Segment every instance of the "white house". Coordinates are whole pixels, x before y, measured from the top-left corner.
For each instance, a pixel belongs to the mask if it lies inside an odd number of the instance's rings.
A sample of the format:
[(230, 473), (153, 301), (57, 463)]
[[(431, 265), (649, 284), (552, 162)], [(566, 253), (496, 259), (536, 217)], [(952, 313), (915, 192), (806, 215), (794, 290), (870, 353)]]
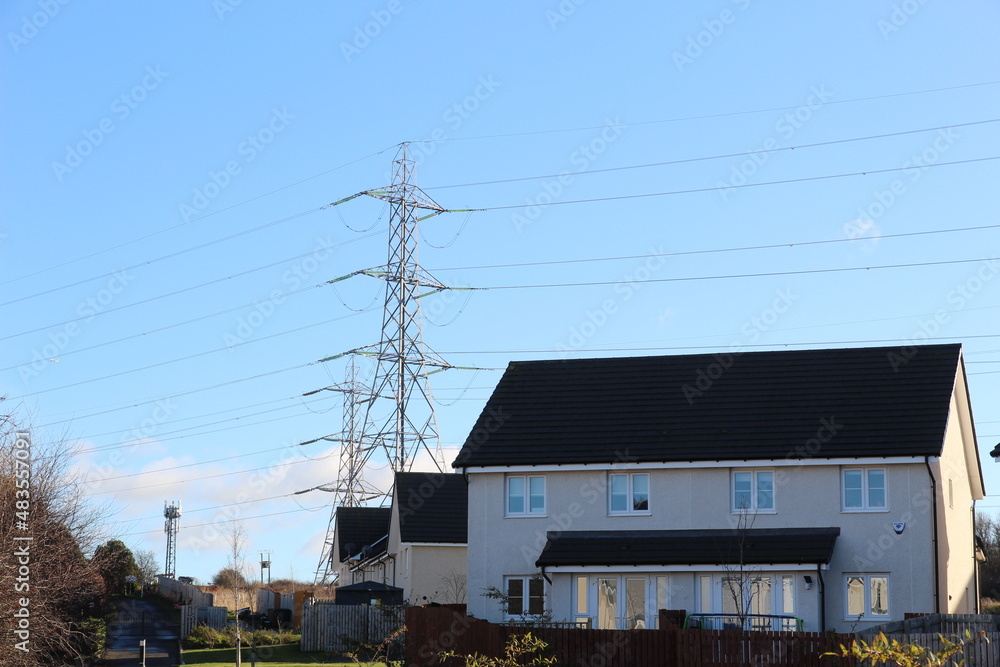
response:
[[(547, 611), (558, 621), (584, 621), (601, 628), (654, 627), (658, 609), (684, 609), (709, 628), (735, 623), (770, 629), (844, 630), (902, 618), (906, 612), (975, 613), (978, 603), (973, 525), (975, 501), (985, 496), (960, 344), (913, 347), (809, 350), (511, 363), (453, 464), (469, 479), (468, 567), (469, 613), (492, 620)], [(480, 594), (491, 586), (506, 592), (507, 609)]]
[[(344, 584), (371, 582), (402, 588), (404, 601), (416, 605), (432, 602), (445, 603), (464, 603), (466, 587), (467, 535), (467, 484), (462, 474), (410, 472), (396, 473), (391, 508), (338, 508), (336, 519), (334, 553), (340, 555), (340, 581)], [(351, 547), (340, 549), (341, 540), (354, 540)]]

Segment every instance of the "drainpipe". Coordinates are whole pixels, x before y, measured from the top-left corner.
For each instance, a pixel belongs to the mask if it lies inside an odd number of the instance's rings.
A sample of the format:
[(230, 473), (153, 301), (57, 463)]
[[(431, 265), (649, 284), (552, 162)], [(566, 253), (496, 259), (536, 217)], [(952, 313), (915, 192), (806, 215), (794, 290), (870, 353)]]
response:
[(971, 508), (972, 516), (973, 538), (973, 557), (974, 589), (973, 591), (975, 607), (975, 614), (981, 613), (980, 602), (980, 568), (979, 561), (977, 557), (978, 548), (975, 499), (973, 499)]
[(820, 632), (826, 632), (826, 609), (825, 588), (825, 584), (822, 573), (821, 564), (817, 563), (817, 575), (819, 587), (820, 601)]
[(925, 456), (925, 463), (930, 480), (932, 500), (932, 538), (934, 581), (934, 613), (940, 613), (939, 595), (940, 575), (938, 563), (939, 559), (938, 546), (938, 529), (937, 508), (936, 481), (932, 470), (929, 463), (929, 456)]

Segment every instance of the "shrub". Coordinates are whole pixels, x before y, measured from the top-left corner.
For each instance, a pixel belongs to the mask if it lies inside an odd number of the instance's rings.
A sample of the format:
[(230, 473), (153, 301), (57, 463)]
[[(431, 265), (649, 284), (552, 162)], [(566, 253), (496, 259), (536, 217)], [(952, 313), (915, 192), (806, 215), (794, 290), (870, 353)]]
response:
[(197, 625), (185, 641), (185, 648), (192, 649), (197, 649), (223, 647), (225, 646), (225, 639), (219, 631), (206, 625)]

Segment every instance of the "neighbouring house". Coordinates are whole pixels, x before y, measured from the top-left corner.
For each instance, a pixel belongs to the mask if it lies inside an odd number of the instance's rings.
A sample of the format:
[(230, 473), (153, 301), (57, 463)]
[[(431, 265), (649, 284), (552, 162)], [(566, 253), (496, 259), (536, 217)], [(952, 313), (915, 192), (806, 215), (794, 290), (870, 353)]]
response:
[[(985, 496), (961, 346), (957, 345), (777, 351), (510, 363), (453, 464), (469, 478), (468, 579), (470, 614), (495, 621), (549, 613), (555, 621), (583, 622), (599, 628), (655, 627), (658, 609), (686, 610), (703, 627), (826, 630), (861, 629), (915, 612), (975, 613), (978, 603), (973, 522), (975, 501)], [(505, 605), (482, 592), (498, 588)]]
[[(343, 535), (354, 535), (355, 549), (337, 551), (337, 536), (341, 534), (341, 512), (347, 508), (338, 509), (335, 531), (335, 552), (341, 555), (340, 580), (342, 584), (373, 582), (402, 589), (402, 599), (413, 605), (429, 603), (464, 603), (466, 598), (467, 526), (467, 484), (463, 475), (425, 472), (396, 473), (391, 508), (382, 510), (383, 514), (357, 512), (346, 514)], [(366, 532), (361, 536), (362, 526), (355, 519), (367, 520)], [(364, 539), (369, 541), (368, 551), (358, 547)], [(351, 508), (355, 510), (369, 510), (373, 508)]]
[(333, 567), (337, 574), (339, 586), (345, 586), (365, 581), (364, 572), (359, 571), (356, 566), (363, 561), (369, 561), (385, 553), (391, 512), (390, 508), (372, 507), (338, 507), (335, 516), (334, 541), (331, 556), (336, 559)]

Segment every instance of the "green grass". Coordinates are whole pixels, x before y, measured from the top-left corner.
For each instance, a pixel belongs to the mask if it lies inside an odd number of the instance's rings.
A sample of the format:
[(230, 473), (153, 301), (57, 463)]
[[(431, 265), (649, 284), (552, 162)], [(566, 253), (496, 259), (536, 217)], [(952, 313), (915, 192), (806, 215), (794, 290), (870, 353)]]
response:
[[(298, 644), (259, 647), (257, 664), (266, 664), (272, 667), (307, 667), (319, 664), (348, 665), (360, 665), (360, 667), (384, 667), (383, 663), (356, 663), (348, 658), (330, 658), (320, 653), (305, 653), (300, 651)], [(207, 667), (232, 667), (235, 663), (236, 649), (200, 649), (184, 650), (183, 658), (185, 663), (191, 665), (203, 665)], [(242, 664), (250, 666), (250, 648), (242, 648)]]

